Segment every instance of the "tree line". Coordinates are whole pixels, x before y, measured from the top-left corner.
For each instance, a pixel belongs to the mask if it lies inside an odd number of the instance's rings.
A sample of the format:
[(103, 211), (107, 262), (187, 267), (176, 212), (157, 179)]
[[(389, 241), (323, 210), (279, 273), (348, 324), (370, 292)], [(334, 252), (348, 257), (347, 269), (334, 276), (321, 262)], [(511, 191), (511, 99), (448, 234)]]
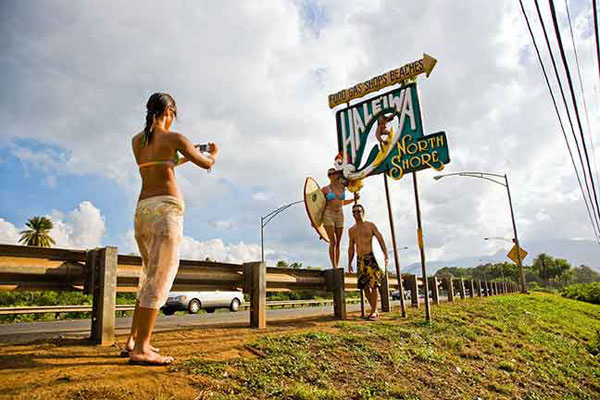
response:
[[(600, 274), (590, 267), (585, 265), (573, 266), (566, 260), (561, 258), (555, 258), (545, 253), (540, 253), (533, 261), (533, 265), (523, 266), (526, 282), (534, 286), (538, 285), (541, 286), (555, 288), (562, 288), (571, 284), (588, 283), (600, 281)], [(492, 281), (505, 281), (519, 282), (519, 271), (516, 264), (509, 262), (499, 262), (497, 263), (485, 263), (472, 268), (454, 267), (443, 267), (436, 272), (436, 276), (441, 277), (450, 275), (451, 277), (459, 278)]]

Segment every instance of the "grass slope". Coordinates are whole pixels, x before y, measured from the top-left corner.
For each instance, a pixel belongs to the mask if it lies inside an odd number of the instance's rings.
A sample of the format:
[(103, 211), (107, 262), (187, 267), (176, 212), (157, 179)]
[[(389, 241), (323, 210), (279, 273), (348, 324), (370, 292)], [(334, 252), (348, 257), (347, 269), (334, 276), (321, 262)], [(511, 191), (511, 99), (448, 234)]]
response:
[(349, 321), (332, 324), (331, 329), (310, 330), (304, 333), (265, 335), (245, 345), (256, 357), (218, 361), (203, 357), (189, 357), (170, 368), (171, 374), (194, 374), (201, 389), (198, 399), (253, 398), (324, 399), (460, 399), (464, 398), (583, 399), (600, 398), (600, 306), (562, 298), (553, 294), (535, 293), (528, 296), (512, 295), (462, 301), (433, 308), (433, 324), (422, 323), (423, 310), (409, 310), (408, 320), (392, 313), (379, 322)]

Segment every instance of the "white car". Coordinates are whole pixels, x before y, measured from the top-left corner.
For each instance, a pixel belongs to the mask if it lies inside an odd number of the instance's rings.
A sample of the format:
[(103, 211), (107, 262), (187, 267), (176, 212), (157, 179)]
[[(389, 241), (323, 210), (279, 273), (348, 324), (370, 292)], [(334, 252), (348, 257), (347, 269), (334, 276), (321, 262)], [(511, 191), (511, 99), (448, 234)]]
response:
[(238, 291), (191, 291), (187, 292), (170, 292), (167, 300), (165, 304), (161, 309), (165, 315), (172, 315), (176, 311), (187, 311), (193, 314), (198, 313), (202, 308), (208, 313), (212, 313), (218, 308), (228, 308), (233, 312), (238, 311), (240, 306), (244, 301), (243, 293)]

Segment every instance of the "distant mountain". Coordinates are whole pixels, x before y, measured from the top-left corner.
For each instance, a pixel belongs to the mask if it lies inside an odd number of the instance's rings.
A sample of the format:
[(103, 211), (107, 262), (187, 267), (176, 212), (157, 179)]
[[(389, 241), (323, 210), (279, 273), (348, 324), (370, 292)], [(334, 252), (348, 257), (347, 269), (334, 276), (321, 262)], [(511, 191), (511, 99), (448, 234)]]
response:
[[(600, 273), (600, 245), (593, 241), (585, 240), (567, 240), (555, 239), (557, 240), (535, 241), (521, 243), (521, 247), (525, 249), (528, 253), (527, 257), (524, 261), (524, 265), (531, 265), (535, 257), (541, 253), (545, 253), (553, 257), (565, 259), (574, 266), (587, 265)], [(503, 250), (494, 254), (482, 255), (449, 260), (437, 260), (427, 261), (427, 265), (428, 273), (434, 274), (437, 270), (446, 266), (451, 267), (472, 267), (489, 262), (499, 262), (510, 261)], [(420, 274), (420, 262), (408, 265), (402, 268), (403, 272), (414, 273)]]

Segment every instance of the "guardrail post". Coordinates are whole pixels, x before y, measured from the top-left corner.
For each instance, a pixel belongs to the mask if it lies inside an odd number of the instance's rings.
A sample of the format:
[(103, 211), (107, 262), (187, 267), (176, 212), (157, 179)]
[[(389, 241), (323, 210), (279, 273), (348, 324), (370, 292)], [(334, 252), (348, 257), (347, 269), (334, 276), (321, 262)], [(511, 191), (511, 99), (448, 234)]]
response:
[(86, 251), (86, 260), (84, 268), (84, 281), (83, 294), (88, 295), (93, 294), (94, 280), (94, 270), (96, 263), (97, 253), (97, 249), (94, 249)]
[(246, 290), (250, 297), (250, 327), (261, 329), (266, 328), (266, 289), (267, 285), (266, 280), (266, 263), (262, 262), (251, 262), (249, 263), (244, 263), (244, 270), (246, 286)]
[(432, 298), (433, 304), (438, 305), (440, 304), (439, 295), (439, 287), (438, 289), (439, 282), (437, 276), (433, 275), (434, 276), (429, 277), (429, 288), (431, 288), (432, 294)]
[(454, 300), (453, 277), (447, 276), (443, 278), (444, 283), (447, 290), (447, 297), (449, 302), (453, 302)]
[(94, 343), (103, 346), (108, 346), (114, 344), (115, 334), (116, 293), (117, 273), (117, 263), (118, 251), (117, 247), (104, 247), (106, 248), (94, 249), (95, 255), (91, 256), (94, 262), (92, 270), (92, 291), (93, 297), (91, 338)]
[(459, 291), (461, 299), (463, 300), (466, 298), (465, 291), (464, 279), (462, 278), (460, 278), (459, 283)]
[(384, 271), (382, 280), (380, 288), (381, 302), (381, 306), (382, 312), (389, 312), (390, 310), (389, 286), (389, 276), (387, 271)]
[(408, 281), (408, 286), (410, 290), (411, 294), (411, 306), (417, 308), (419, 308), (418, 296), (418, 277), (415, 275), (407, 275), (406, 278)]
[(333, 269), (325, 270), (324, 273), (327, 291), (333, 291), (334, 319), (345, 320), (347, 316), (346, 313), (345, 290), (344, 270), (341, 268), (335, 268)]
[(256, 262), (244, 263), (244, 273), (246, 276), (246, 282), (247, 290), (250, 295), (250, 327), (255, 328), (262, 329), (267, 327), (267, 264), (263, 262), (258, 261)]
[(472, 298), (473, 298), (475, 294), (474, 292), (475, 290), (474, 286), (474, 282), (471, 278), (469, 281), (468, 279), (469, 297)]

